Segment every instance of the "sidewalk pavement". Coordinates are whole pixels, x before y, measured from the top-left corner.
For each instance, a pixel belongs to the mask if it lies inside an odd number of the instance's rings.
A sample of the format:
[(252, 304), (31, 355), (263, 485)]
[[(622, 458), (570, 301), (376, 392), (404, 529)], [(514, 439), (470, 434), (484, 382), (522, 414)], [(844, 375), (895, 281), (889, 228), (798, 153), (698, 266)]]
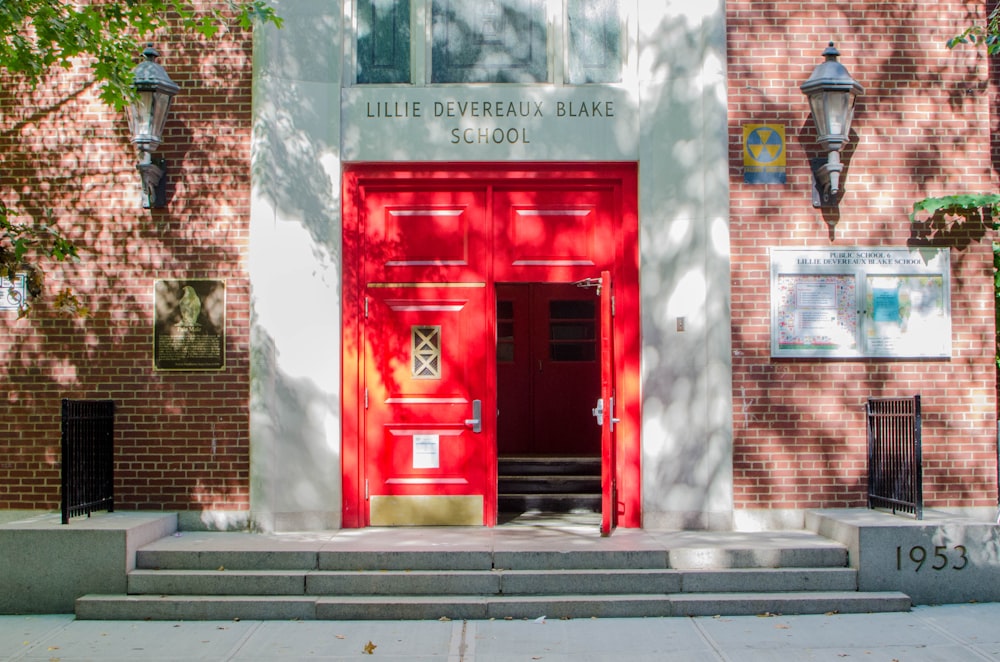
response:
[(713, 661), (812, 660), (892, 662), (1000, 660), (1000, 603), (916, 607), (909, 613), (623, 619), (600, 619), (492, 621), (211, 621), (207, 622), (139, 621), (78, 621), (71, 615), (0, 616), (0, 660), (80, 661), (174, 661), (374, 660), (515, 661)]

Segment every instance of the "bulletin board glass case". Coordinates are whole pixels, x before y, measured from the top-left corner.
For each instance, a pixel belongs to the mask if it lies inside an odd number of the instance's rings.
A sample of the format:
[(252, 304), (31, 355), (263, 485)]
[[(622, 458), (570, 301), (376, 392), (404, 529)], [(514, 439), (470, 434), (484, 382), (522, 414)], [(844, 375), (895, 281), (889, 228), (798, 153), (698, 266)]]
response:
[(771, 355), (776, 357), (947, 358), (951, 356), (950, 272), (950, 252), (946, 249), (877, 248), (771, 248)]

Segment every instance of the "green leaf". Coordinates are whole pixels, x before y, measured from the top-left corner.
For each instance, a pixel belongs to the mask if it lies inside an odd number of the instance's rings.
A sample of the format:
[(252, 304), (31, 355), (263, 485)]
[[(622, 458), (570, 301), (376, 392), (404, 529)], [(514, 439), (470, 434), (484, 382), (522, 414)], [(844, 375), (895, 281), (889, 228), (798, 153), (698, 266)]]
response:
[(917, 215), (922, 213), (932, 216), (939, 212), (961, 215), (965, 215), (985, 209), (989, 209), (995, 216), (1000, 215), (1000, 194), (984, 193), (980, 194), (959, 194), (940, 197), (929, 197), (914, 203), (912, 212), (910, 216), (910, 221), (917, 221)]

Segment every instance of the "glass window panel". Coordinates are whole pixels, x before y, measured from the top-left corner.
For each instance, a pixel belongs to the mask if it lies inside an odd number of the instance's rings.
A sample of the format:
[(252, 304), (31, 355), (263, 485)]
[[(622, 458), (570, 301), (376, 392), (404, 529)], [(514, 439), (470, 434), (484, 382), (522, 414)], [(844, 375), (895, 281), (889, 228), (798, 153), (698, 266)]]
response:
[(522, 83), (547, 81), (546, 32), (544, 0), (432, 0), (433, 41), (432, 46), (432, 83), (462, 83), (483, 82)]
[(596, 348), (594, 344), (576, 343), (574, 344), (552, 344), (550, 347), (550, 359), (555, 362), (580, 362), (584, 361), (593, 362), (596, 357)]
[(596, 303), (591, 300), (551, 300), (549, 304), (549, 352), (550, 360), (559, 362), (582, 361), (596, 361), (597, 347), (596, 336), (597, 332)]
[(405, 83), (410, 82), (410, 0), (358, 0), (357, 71), (357, 82), (363, 84)]
[(596, 303), (591, 300), (554, 300), (550, 302), (550, 319), (569, 320), (573, 319), (590, 320), (595, 319)]
[(497, 362), (502, 363), (513, 363), (515, 358), (514, 309), (514, 301), (497, 300)]
[(497, 345), (497, 359), (498, 363), (513, 363), (515, 358), (514, 353), (514, 347), (512, 343), (502, 343)]
[(550, 340), (570, 340), (595, 339), (595, 325), (591, 322), (580, 322), (578, 323), (554, 323), (550, 324)]
[(568, 0), (569, 42), (569, 84), (598, 83), (613, 83), (621, 81), (622, 65), (621, 45), (622, 29), (618, 8), (618, 0)]

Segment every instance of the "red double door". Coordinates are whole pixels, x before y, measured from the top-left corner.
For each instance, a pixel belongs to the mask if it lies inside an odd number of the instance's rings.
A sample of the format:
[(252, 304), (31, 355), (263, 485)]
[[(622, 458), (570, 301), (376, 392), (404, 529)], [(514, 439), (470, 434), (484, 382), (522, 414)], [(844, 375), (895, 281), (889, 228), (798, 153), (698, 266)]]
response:
[[(619, 382), (633, 382), (638, 358), (625, 356), (627, 343), (615, 343), (615, 331), (635, 330), (634, 295), (616, 297), (621, 281), (636, 280), (625, 245), (632, 205), (624, 204), (633, 169), (611, 173), (562, 167), (531, 170), (470, 168), (427, 170), (368, 166), (350, 169), (345, 176), (345, 268), (344, 419), (344, 526), (425, 525), (494, 525), (497, 517), (497, 454), (602, 455), (602, 531), (610, 532), (626, 506), (618, 489), (620, 441), (624, 428), (636, 442), (625, 454), (638, 456), (637, 388), (625, 427)], [(638, 486), (629, 497), (637, 520)]]

